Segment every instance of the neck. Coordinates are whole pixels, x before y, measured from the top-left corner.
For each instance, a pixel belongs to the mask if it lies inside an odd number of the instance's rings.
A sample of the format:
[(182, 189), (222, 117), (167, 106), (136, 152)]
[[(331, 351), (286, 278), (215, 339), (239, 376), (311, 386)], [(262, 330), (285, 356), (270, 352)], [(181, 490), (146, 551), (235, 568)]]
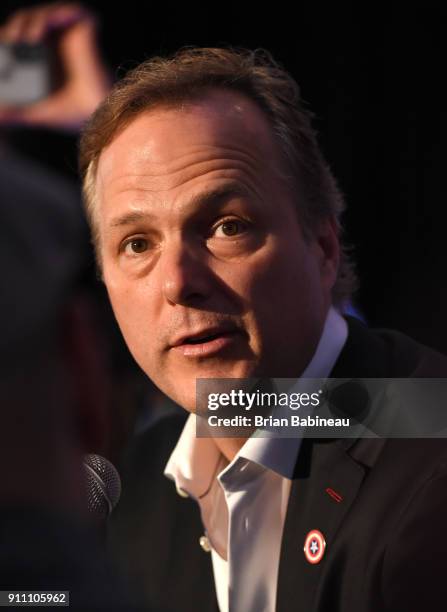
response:
[(240, 449), (246, 442), (247, 438), (212, 438), (215, 444), (226, 459), (230, 462), (232, 461), (237, 453)]

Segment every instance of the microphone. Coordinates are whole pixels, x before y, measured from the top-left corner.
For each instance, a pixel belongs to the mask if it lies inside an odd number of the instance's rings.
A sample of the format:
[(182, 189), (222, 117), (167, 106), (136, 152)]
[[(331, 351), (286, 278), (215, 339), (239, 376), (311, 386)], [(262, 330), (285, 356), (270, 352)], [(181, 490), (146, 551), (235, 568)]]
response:
[(121, 493), (121, 482), (120, 477), (115, 467), (108, 460), (101, 456), (96, 454), (85, 454), (83, 461), (83, 467), (85, 479), (85, 484), (87, 496), (87, 505), (90, 514), (99, 519), (103, 519), (107, 518), (118, 503)]

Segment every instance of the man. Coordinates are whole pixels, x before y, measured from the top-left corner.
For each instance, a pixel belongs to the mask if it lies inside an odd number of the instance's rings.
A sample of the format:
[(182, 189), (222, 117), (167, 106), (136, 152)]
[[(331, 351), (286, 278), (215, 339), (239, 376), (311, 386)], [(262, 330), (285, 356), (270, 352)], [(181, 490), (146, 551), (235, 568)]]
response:
[[(393, 332), (374, 333), (338, 314), (355, 283), (350, 265), (339, 244), (342, 198), (320, 152), (295, 82), (265, 54), (214, 49), (189, 49), (172, 58), (146, 61), (119, 83), (93, 116), (82, 137), (80, 161), (85, 197), (103, 277), (120, 327), (137, 362), (162, 391), (191, 413), (195, 410), (196, 378), (286, 377), (291, 378), (444, 376), (447, 367), (445, 359)], [(210, 552), (219, 609), (232, 611), (313, 610), (349, 611), (414, 610), (429, 602), (435, 607), (444, 598), (442, 551), (447, 542), (442, 509), (447, 498), (444, 480), (447, 451), (445, 441), (319, 440), (240, 438), (197, 438), (190, 416), (173, 451), (168, 429), (161, 427), (145, 441), (164, 455), (169, 447), (166, 475), (173, 479), (181, 496), (196, 500), (206, 533), (200, 545)], [(146, 561), (152, 601), (163, 609), (215, 609), (209, 571), (197, 578), (192, 533), (197, 524), (190, 505), (182, 512), (154, 475), (156, 484), (147, 480), (155, 509), (147, 518), (154, 524), (144, 549), (159, 544), (156, 561)], [(318, 558), (304, 546), (309, 536), (317, 538)]]

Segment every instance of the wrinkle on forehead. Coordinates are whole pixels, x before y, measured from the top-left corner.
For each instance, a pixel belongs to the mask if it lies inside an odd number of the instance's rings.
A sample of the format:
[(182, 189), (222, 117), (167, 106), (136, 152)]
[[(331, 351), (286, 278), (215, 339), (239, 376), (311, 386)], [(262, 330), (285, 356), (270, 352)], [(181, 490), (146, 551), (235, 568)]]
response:
[(219, 157), (220, 151), (207, 151), (202, 160), (197, 158), (197, 153), (194, 157), (195, 161), (187, 161), (176, 168), (160, 170), (160, 172), (147, 170), (142, 173), (123, 173), (108, 179), (108, 188), (116, 195), (131, 191), (164, 192), (181, 186), (185, 186), (197, 177), (238, 179), (252, 183), (256, 183), (257, 176), (262, 169), (256, 161), (248, 162), (244, 160)]
[(97, 187), (99, 193), (115, 196), (132, 190), (162, 192), (184, 185), (195, 178), (215, 173), (237, 179), (238, 175), (254, 186), (262, 176), (278, 167), (278, 176), (284, 175), (280, 168), (282, 156), (267, 118), (257, 105), (243, 95), (232, 92), (216, 91), (197, 101), (188, 103), (178, 108), (159, 107), (140, 115), (121, 132), (103, 152), (100, 156), (97, 175)]

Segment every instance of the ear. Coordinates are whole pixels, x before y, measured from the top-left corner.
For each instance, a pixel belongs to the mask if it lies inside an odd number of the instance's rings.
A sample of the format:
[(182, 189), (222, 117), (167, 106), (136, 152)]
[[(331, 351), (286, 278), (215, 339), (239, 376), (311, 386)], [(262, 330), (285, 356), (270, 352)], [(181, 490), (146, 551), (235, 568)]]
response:
[(321, 278), (325, 286), (330, 290), (334, 286), (337, 276), (340, 259), (340, 247), (338, 226), (335, 218), (331, 216), (320, 221), (314, 235), (316, 249)]

